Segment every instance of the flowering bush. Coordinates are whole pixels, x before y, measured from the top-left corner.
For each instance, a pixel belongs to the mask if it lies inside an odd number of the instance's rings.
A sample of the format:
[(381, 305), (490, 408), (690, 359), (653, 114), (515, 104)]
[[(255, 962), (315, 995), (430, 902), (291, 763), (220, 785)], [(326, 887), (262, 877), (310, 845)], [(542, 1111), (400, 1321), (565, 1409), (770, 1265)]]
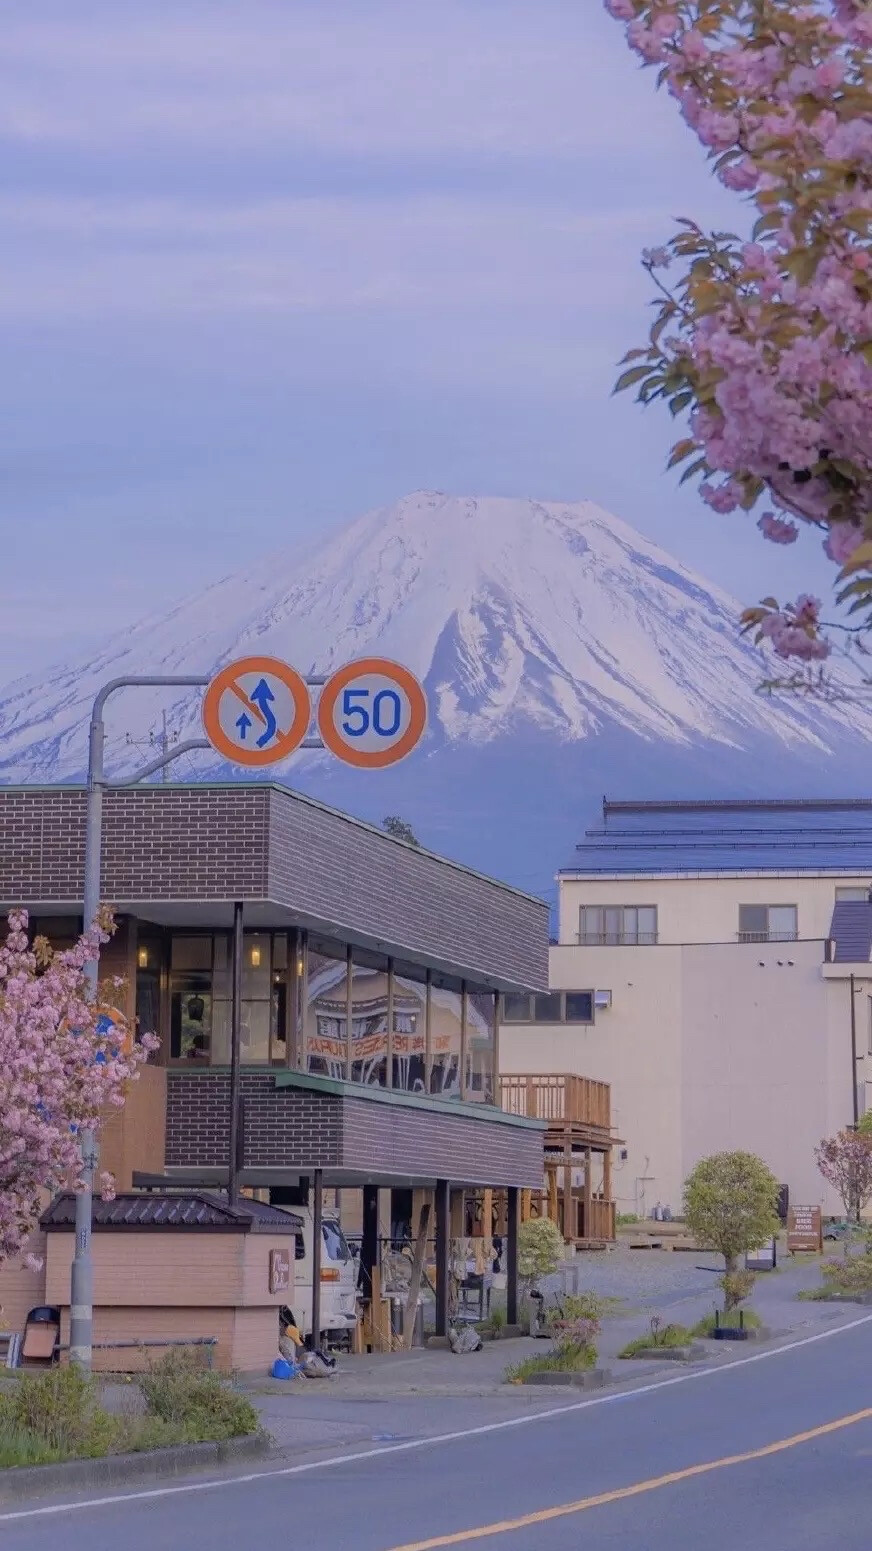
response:
[[(0, 949), (0, 1261), (17, 1255), (38, 1219), (43, 1192), (55, 1192), (71, 1176), (76, 1178), (80, 1165), (80, 1130), (98, 1130), (107, 1106), (123, 1106), (125, 1085), (158, 1042), (148, 1034), (125, 1048), (116, 1031), (104, 1029), (85, 978), (85, 966), (95, 961), (114, 928), (108, 912), (69, 950), (53, 953), (45, 938), (28, 943), (28, 914), (20, 909), (9, 914), (7, 939)], [(111, 1179), (106, 1175), (103, 1187), (111, 1191)]]
[(872, 1198), (872, 1136), (869, 1132), (842, 1130), (834, 1137), (823, 1140), (815, 1151), (815, 1157), (818, 1168), (823, 1177), (839, 1196), (849, 1218), (857, 1217)]
[[(872, 626), (872, 62), (872, 0), (605, 0), (610, 13), (625, 24), (629, 44), (658, 75), (710, 156), (715, 174), (726, 187), (745, 196), (757, 214), (749, 240), (728, 232), (709, 233), (687, 218), (669, 242), (642, 255), (659, 292), (649, 345), (629, 353), (618, 389), (636, 386), (642, 403), (665, 398), (674, 414), (689, 413), (691, 434), (673, 446), (669, 467), (684, 465), (682, 481), (699, 479), (702, 496), (717, 512), (756, 511), (762, 536), (779, 545), (792, 544), (804, 524), (820, 529), (826, 554), (838, 569), (837, 596), (864, 630)], [(811, 662), (826, 656), (831, 646), (821, 629), (819, 601), (806, 595), (786, 607), (770, 597), (744, 613), (743, 625), (782, 657)]]

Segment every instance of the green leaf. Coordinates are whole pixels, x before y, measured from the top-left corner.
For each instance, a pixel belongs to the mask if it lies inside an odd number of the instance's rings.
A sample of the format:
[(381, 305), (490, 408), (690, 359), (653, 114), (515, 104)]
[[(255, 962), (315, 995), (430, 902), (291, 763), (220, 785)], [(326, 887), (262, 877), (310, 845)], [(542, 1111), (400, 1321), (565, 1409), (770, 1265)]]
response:
[(640, 382), (649, 375), (649, 367), (647, 364), (633, 367), (621, 374), (614, 386), (613, 393), (619, 393)]
[(695, 475), (709, 472), (709, 468), (705, 457), (701, 457), (685, 469), (681, 476), (679, 483), (682, 485), (692, 479)]
[(673, 418), (676, 417), (692, 403), (695, 396), (693, 390), (683, 390), (676, 395), (671, 401), (669, 407)]
[(667, 468), (671, 469), (684, 460), (696, 450), (698, 445), (693, 438), (685, 438), (678, 442), (672, 449), (668, 463)]

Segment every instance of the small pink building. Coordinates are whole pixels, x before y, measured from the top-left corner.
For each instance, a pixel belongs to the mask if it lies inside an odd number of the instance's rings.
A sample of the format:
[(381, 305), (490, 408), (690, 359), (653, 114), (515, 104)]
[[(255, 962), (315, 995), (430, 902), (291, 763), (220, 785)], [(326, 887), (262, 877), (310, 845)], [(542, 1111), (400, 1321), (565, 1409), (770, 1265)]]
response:
[[(302, 1232), (302, 1221), (291, 1212), (248, 1200), (234, 1207), (210, 1194), (161, 1192), (120, 1194), (113, 1202), (94, 1201), (92, 1246), (96, 1295), (94, 1309), (94, 1371), (135, 1371), (175, 1343), (213, 1341), (212, 1364), (223, 1371), (265, 1373), (278, 1352), (278, 1308), (293, 1303), (296, 1236)], [(0, 1303), (5, 1302), (6, 1281), (27, 1275), (30, 1302), (60, 1307), (62, 1348), (69, 1343), (70, 1268), (74, 1250), (75, 1196), (66, 1193), (55, 1198), (40, 1220), (45, 1244), (43, 1270), (36, 1276), (11, 1266), (0, 1271)]]

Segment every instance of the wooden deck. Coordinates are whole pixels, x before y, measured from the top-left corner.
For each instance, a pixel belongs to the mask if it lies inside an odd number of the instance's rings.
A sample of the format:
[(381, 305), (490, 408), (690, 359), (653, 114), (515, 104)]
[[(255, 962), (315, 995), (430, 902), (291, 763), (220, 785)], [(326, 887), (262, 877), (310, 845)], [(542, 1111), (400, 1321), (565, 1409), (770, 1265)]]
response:
[[(515, 1074), (500, 1076), (500, 1103), (507, 1112), (546, 1122), (544, 1191), (525, 1193), (522, 1215), (549, 1217), (561, 1227), (565, 1240), (583, 1248), (599, 1247), (616, 1239), (616, 1210), (611, 1195), (611, 1151), (617, 1140), (611, 1130), (610, 1085), (570, 1074)], [(573, 1185), (573, 1171), (584, 1171), (583, 1186)], [(602, 1172), (596, 1189), (594, 1185), (594, 1158)]]

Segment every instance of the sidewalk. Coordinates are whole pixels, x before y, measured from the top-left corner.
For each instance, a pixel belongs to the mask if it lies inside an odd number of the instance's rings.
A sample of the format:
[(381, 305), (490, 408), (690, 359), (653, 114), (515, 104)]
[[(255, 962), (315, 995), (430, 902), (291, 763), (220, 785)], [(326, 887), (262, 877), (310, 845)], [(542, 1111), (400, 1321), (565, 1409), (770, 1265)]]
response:
[[(520, 1338), (485, 1342), (480, 1352), (459, 1356), (445, 1350), (416, 1349), (410, 1352), (339, 1358), (334, 1380), (253, 1381), (245, 1387), (279, 1450), (295, 1455), (398, 1441), (474, 1427), (513, 1416), (520, 1416), (585, 1398), (581, 1392), (510, 1385), (502, 1382), (506, 1367), (543, 1348), (543, 1341)], [(609, 1264), (581, 1263), (580, 1285), (613, 1297), (631, 1290), (641, 1295), (606, 1318), (598, 1341), (599, 1365), (612, 1371), (612, 1387), (630, 1388), (676, 1374), (680, 1366), (670, 1361), (619, 1362), (616, 1354), (632, 1339), (649, 1331), (652, 1316), (691, 1327), (711, 1311), (721, 1296), (715, 1281), (720, 1268), (714, 1256), (692, 1256), (677, 1266), (677, 1255), (645, 1251), (643, 1267), (611, 1255)], [(775, 1273), (760, 1275), (751, 1302), (773, 1341), (792, 1335), (800, 1337), (848, 1322), (862, 1311), (841, 1305), (797, 1301), (796, 1292), (820, 1282), (818, 1263), (787, 1264)], [(703, 1362), (717, 1367), (748, 1355), (749, 1348), (708, 1343)]]

